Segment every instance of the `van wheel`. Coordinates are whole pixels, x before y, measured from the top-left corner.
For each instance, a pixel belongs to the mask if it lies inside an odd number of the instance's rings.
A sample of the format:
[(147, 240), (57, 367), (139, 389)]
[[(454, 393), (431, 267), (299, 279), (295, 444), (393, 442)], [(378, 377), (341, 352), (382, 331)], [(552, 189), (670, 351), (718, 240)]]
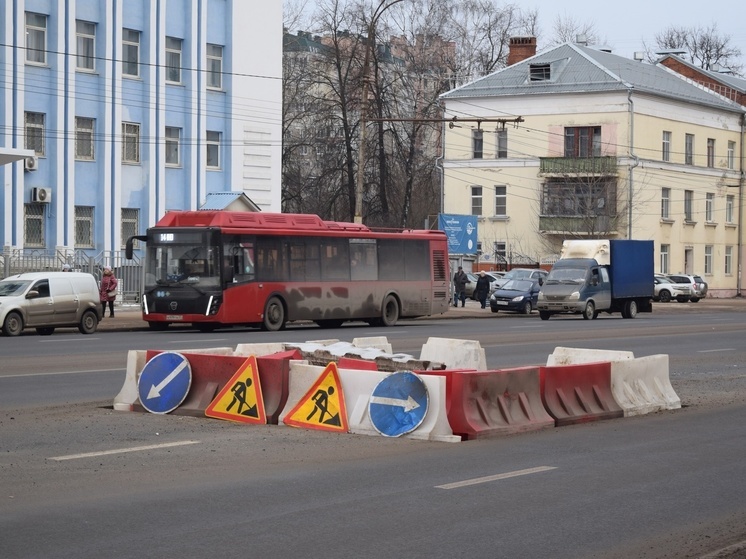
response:
[(598, 315), (598, 311), (596, 310), (595, 305), (592, 301), (588, 301), (586, 305), (585, 309), (583, 313), (583, 318), (587, 320), (592, 319), (596, 319)]
[(545, 321), (550, 319), (551, 313), (547, 311), (539, 311), (540, 319)]
[(387, 295), (383, 302), (381, 319), (384, 326), (390, 327), (395, 325), (399, 317), (399, 305), (396, 297), (392, 295)]
[(629, 301), (625, 302), (622, 310), (622, 317), (625, 318), (632, 319), (636, 317), (638, 312), (638, 308), (637, 303), (634, 299)]
[(52, 327), (38, 327), (40, 328), (36, 328), (37, 333), (40, 335), (48, 336), (53, 334), (56, 328)]
[(16, 312), (12, 312), (7, 315), (3, 324), (2, 329), (3, 333), (7, 336), (17, 336), (20, 334), (24, 327), (22, 316)]
[(277, 331), (282, 329), (285, 324), (285, 310), (282, 302), (278, 297), (274, 296), (267, 301), (264, 312), (262, 326), (263, 329), (269, 331)]
[(96, 313), (92, 310), (87, 310), (83, 315), (80, 323), (78, 327), (79, 331), (84, 334), (92, 334), (96, 332), (98, 324), (98, 318)]

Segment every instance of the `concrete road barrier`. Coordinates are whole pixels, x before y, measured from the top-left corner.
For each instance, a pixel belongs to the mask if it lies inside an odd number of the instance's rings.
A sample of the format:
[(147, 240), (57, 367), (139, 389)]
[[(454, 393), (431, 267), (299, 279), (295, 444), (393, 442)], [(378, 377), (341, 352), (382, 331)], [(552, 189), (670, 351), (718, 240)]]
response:
[(481, 371), (487, 370), (485, 351), (478, 341), (444, 338), (430, 337), (422, 347), (420, 360), (440, 363), (445, 365), (445, 369), (471, 369)]
[(623, 409), (625, 416), (640, 415), (663, 410), (677, 409), (681, 407), (681, 402), (670, 382), (669, 371), (669, 355), (653, 355), (631, 360), (616, 361), (611, 363), (611, 374), (612, 392), (615, 399)]

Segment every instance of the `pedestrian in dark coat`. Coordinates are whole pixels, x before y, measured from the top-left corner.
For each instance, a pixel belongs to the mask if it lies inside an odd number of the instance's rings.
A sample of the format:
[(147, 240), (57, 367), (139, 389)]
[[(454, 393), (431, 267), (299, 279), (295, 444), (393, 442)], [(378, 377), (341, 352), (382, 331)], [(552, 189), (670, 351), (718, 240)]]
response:
[(466, 292), (465, 294), (466, 284), (469, 282), (468, 277), (460, 265), (457, 272), (454, 276), (454, 306), (457, 307), (458, 305), (458, 300), (460, 300), (463, 308), (465, 306)]
[(102, 316), (105, 315), (107, 304), (110, 312), (109, 317), (114, 317), (114, 303), (116, 296), (118, 284), (118, 280), (114, 275), (111, 267), (105, 265), (99, 288), (100, 301), (102, 304)]
[(484, 271), (481, 271), (479, 276), (477, 280), (475, 289), (476, 297), (480, 303), (482, 309), (486, 308), (486, 300), (489, 293), (490, 283), (491, 278), (486, 275)]

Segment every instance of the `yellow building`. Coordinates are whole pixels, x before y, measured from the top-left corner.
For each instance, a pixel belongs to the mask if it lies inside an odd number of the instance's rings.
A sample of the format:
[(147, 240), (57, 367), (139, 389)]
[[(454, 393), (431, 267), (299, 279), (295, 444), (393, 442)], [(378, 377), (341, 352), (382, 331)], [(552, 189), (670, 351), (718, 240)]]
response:
[(481, 253), (470, 265), (479, 268), (540, 262), (550, 264), (566, 238), (625, 238), (654, 240), (656, 249), (656, 272), (701, 274), (709, 284), (709, 296), (724, 297), (740, 294), (742, 265), (744, 260), (742, 218), (744, 179), (744, 107), (661, 65), (648, 64), (578, 44), (566, 43), (442, 95), (447, 118), (456, 119), (444, 128), (443, 213), (477, 215)]

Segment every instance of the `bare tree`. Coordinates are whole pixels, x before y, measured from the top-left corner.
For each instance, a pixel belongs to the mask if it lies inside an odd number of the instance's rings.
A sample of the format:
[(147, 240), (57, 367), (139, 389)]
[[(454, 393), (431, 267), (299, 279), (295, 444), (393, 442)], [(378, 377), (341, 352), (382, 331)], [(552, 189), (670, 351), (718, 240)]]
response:
[[(735, 75), (743, 75), (744, 65), (738, 61), (742, 54), (741, 50), (733, 44), (730, 35), (718, 33), (717, 24), (714, 23), (707, 27), (670, 27), (655, 35), (656, 44), (653, 52), (664, 50), (679, 49), (686, 51), (692, 63), (706, 70), (712, 70), (719, 69)], [(654, 54), (649, 52), (647, 57), (654, 58)]]
[(599, 44), (600, 38), (593, 22), (582, 22), (565, 13), (557, 15), (553, 23), (552, 34), (551, 38), (547, 46), (549, 47), (568, 42), (575, 42), (579, 36), (584, 36), (586, 44)]

